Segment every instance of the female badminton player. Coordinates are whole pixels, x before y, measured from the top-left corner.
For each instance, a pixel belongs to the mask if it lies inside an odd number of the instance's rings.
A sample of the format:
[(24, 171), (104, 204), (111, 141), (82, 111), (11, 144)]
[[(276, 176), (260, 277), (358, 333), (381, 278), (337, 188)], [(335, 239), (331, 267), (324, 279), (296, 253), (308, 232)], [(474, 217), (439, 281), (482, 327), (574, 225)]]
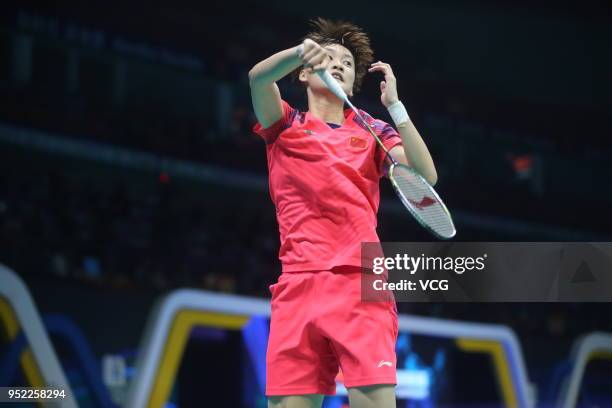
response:
[[(266, 143), (271, 198), (275, 204), (280, 233), (282, 273), (275, 284), (270, 286), (272, 301), (271, 327), (267, 353), (267, 376), (266, 393), (269, 407), (320, 407), (324, 396), (335, 394), (335, 379), (341, 367), (352, 408), (395, 408), (397, 313), (394, 302), (361, 302), (361, 242), (379, 242), (376, 230), (379, 201), (379, 180), (385, 173), (385, 154), (364, 126), (324, 84), (317, 72), (326, 69), (350, 97), (358, 90), (366, 73), (378, 72), (385, 76), (380, 83), (380, 100), (387, 109), (398, 130), (383, 121), (361, 112), (395, 159), (414, 168), (434, 185), (437, 178), (435, 167), (425, 143), (411, 121), (398, 96), (395, 76), (390, 65), (380, 61), (372, 63), (373, 53), (367, 33), (352, 23), (319, 18), (312, 21), (313, 29), (299, 45), (279, 52), (256, 64), (249, 73), (253, 107), (258, 121), (253, 129)], [(294, 71), (305, 90), (309, 111), (300, 112), (282, 99), (276, 82)]]

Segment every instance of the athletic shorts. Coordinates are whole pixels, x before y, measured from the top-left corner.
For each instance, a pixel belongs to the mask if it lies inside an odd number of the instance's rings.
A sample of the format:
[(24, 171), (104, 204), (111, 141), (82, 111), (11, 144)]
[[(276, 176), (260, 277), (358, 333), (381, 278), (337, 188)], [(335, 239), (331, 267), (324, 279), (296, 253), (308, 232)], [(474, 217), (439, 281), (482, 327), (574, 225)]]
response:
[(396, 384), (396, 361), (395, 346), (398, 332), (397, 311), (395, 301), (379, 302), (361, 302), (361, 274), (359, 268), (345, 268), (333, 271), (295, 272), (281, 274), (276, 284), (270, 286), (272, 315), (266, 361), (267, 365), (266, 396), (316, 394), (335, 395), (335, 379), (341, 367), (346, 388), (380, 384)]

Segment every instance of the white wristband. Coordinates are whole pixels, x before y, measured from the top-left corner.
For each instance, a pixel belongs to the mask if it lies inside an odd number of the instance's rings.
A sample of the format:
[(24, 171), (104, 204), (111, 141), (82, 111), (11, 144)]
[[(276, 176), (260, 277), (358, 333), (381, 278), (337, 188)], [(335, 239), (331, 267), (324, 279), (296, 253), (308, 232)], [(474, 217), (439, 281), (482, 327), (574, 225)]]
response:
[(409, 116), (402, 102), (398, 101), (388, 107), (388, 111), (393, 121), (397, 127), (409, 121)]

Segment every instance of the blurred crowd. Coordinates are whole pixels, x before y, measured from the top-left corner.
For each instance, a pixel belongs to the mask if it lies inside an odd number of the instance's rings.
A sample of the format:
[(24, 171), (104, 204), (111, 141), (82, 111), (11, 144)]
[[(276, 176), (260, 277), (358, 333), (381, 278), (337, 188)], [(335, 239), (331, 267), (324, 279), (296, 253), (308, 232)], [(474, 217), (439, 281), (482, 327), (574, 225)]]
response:
[(144, 180), (148, 187), (134, 191), (134, 185), (117, 180), (102, 181), (92, 174), (80, 179), (68, 176), (61, 170), (36, 169), (29, 172), (27, 178), (13, 177), (3, 164), (2, 189), (0, 193), (0, 260), (26, 276), (71, 279), (105, 286), (140, 290), (148, 288), (167, 289), (186, 286), (232, 293), (267, 296), (267, 287), (280, 270), (276, 261), (277, 241), (274, 221), (261, 206), (231, 208), (230, 201), (221, 204), (212, 197), (195, 198), (178, 187), (163, 173), (158, 180)]

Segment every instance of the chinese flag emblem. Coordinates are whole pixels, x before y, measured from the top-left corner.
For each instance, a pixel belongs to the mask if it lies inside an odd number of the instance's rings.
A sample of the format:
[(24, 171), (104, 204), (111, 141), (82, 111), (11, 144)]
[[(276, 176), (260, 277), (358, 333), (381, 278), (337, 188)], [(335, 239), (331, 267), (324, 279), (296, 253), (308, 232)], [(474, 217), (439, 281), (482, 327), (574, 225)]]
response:
[(362, 139), (358, 137), (353, 136), (351, 137), (350, 138), (350, 146), (353, 147), (365, 149), (367, 146), (366, 140)]

